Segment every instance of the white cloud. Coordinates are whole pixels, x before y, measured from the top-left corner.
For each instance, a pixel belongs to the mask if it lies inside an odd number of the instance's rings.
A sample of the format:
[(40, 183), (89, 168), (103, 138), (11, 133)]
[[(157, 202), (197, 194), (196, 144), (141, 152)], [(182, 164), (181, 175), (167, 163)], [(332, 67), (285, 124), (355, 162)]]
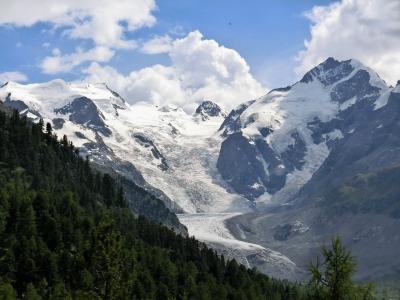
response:
[(152, 13), (156, 8), (155, 0), (120, 0), (116, 1), (102, 0), (2, 0), (1, 6), (0, 23), (19, 27), (24, 26), (28, 27), (40, 22), (45, 22), (53, 25), (57, 28), (65, 28), (68, 35), (73, 38), (87, 39), (91, 39), (98, 45), (113, 47), (132, 47), (132, 41), (125, 40), (124, 35), (125, 31), (133, 31), (144, 26), (150, 26), (154, 24), (156, 20)]
[(312, 21), (311, 32), (311, 39), (305, 42), (305, 50), (299, 53), (300, 66), (297, 70), (298, 73), (303, 73), (330, 56), (340, 59), (356, 58), (375, 70), (389, 83), (394, 84), (400, 77), (400, 0), (343, 0), (328, 6), (315, 6), (306, 16)]
[(23, 82), (28, 80), (28, 77), (24, 74), (18, 71), (14, 71), (10, 72), (6, 72), (0, 73), (0, 83), (4, 83), (8, 81), (10, 81)]
[(107, 0), (1, 0), (0, 25), (9, 25), (19, 27), (29, 27), (39, 23), (46, 23), (52, 25), (52, 32), (58, 29), (62, 30), (62, 34), (74, 39), (93, 41), (95, 46), (91, 49), (85, 51), (81, 50), (63, 56), (57, 55), (45, 58), (41, 64), (42, 70), (46, 73), (66, 72), (86, 61), (98, 61), (103, 62), (112, 58), (113, 49), (127, 48), (131, 49), (136, 47), (136, 41), (126, 39), (126, 33), (134, 31), (142, 27), (151, 26), (157, 21), (152, 13), (156, 8), (155, 0), (121, 0), (115, 1)]
[(158, 105), (173, 104), (183, 107), (187, 110), (192, 110), (200, 102), (205, 99), (212, 100), (230, 109), (242, 102), (261, 95), (265, 93), (265, 89), (251, 75), (249, 66), (243, 58), (235, 51), (219, 45), (216, 41), (203, 39), (201, 32), (193, 31), (183, 38), (174, 40), (158, 37), (153, 41), (147, 42), (147, 53), (168, 53), (171, 60), (171, 66), (157, 65), (132, 72), (125, 77), (109, 66), (103, 67), (98, 64), (94, 63), (84, 71), (87, 75), (86, 80), (94, 82), (106, 82), (125, 96), (129, 102), (148, 101)]
[(114, 55), (114, 51), (106, 47), (98, 46), (100, 47), (95, 47), (87, 51), (85, 51), (79, 48), (73, 53), (62, 55), (60, 50), (57, 48), (53, 49), (52, 54), (54, 56), (49, 56), (44, 59), (41, 64), (41, 68), (44, 73), (49, 74), (53, 74), (63, 72), (68, 72), (78, 65), (85, 62), (89, 61), (106, 62), (110, 60)]
[(144, 53), (149, 54), (153, 54), (168, 53), (172, 47), (173, 40), (170, 36), (166, 35), (167, 36), (158, 36), (144, 43), (140, 50)]

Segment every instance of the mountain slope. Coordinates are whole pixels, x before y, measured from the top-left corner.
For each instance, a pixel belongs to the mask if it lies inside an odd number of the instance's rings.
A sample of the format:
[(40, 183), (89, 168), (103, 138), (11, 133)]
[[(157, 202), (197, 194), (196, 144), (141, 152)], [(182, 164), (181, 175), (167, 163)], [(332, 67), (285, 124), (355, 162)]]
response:
[(391, 169), (397, 166), (400, 162), (400, 139), (397, 133), (400, 128), (400, 91), (399, 86), (389, 89), (387, 93), (383, 94), (376, 103), (368, 103), (368, 110), (363, 108), (357, 107), (353, 108), (353, 114), (352, 118), (353, 122), (350, 126), (345, 124), (348, 128), (352, 128), (351, 133), (345, 136), (334, 148), (324, 163), (309, 182), (304, 186), (300, 194), (300, 199), (314, 199), (322, 196), (331, 190), (349, 181), (356, 176), (363, 174), (367, 175), (371, 173), (377, 173), (380, 177), (386, 169)]
[[(399, 279), (399, 269), (400, 263), (398, 252), (400, 237), (398, 231), (400, 225), (398, 183), (398, 169), (400, 154), (400, 138), (398, 134), (400, 121), (400, 87), (387, 87), (365, 67), (352, 70), (350, 77), (346, 75), (335, 84), (329, 95), (331, 104), (337, 103), (338, 108), (335, 113), (324, 119), (317, 103), (315, 109), (320, 113), (294, 126), (296, 133), (303, 128), (310, 139), (306, 144), (306, 154), (315, 147), (320, 147), (327, 151), (320, 151), (324, 156), (315, 169), (293, 192), (284, 194), (297, 173), (305, 171), (307, 163), (286, 174), (284, 187), (267, 198), (263, 209), (254, 214), (239, 216), (229, 220), (229, 227), (236, 237), (240, 236), (243, 240), (267, 246), (287, 256), (298, 266), (304, 266), (317, 252), (319, 247), (334, 235), (340, 235), (349, 249), (356, 255), (360, 267), (356, 276), (361, 280), (377, 280), (383, 278)], [(345, 62), (333, 63), (337, 71), (328, 72), (322, 65), (308, 73), (302, 80), (303, 84), (318, 81), (318, 85), (338, 80), (337, 70), (343, 70)], [(288, 166), (281, 151), (272, 152), (272, 158), (279, 158)], [(273, 149), (280, 136), (267, 139), (268, 146)], [(303, 149), (296, 140), (292, 145), (294, 149)], [(327, 77), (326, 73), (335, 75), (332, 80)]]
[[(89, 155), (91, 162), (108, 172), (111, 170), (149, 191), (158, 198), (163, 200), (167, 207), (176, 212), (192, 213), (193, 219), (179, 216), (191, 235), (196, 233), (197, 212), (221, 213), (222, 219), (242, 213), (251, 211), (251, 202), (230, 190), (219, 174), (216, 167), (221, 139), (217, 131), (224, 119), (224, 114), (218, 106), (208, 101), (199, 106), (198, 112), (192, 115), (172, 106), (159, 107), (140, 103), (129, 105), (102, 84), (93, 85), (69, 83), (58, 80), (41, 84), (22, 85), (10, 82), (0, 89), (0, 100), (11, 107), (17, 103), (23, 103), (30, 109), (22, 108), (21, 113), (28, 114), (31, 119), (34, 112), (53, 124), (54, 131), (60, 136), (66, 134), (78, 147), (83, 156)], [(267, 269), (279, 270), (279, 278), (287, 278), (288, 271), (297, 268), (288, 258), (266, 248), (237, 241), (235, 255), (231, 255), (247, 266), (253, 266), (247, 262), (247, 257), (259, 253), (261, 261), (268, 261)], [(208, 216), (203, 214), (205, 218), (201, 224), (210, 227), (203, 230), (208, 233), (202, 237), (219, 237), (224, 231), (224, 222), (216, 223), (222, 228), (217, 228), (207, 221)], [(232, 253), (232, 241), (218, 244), (219, 253)], [(151, 213), (146, 210), (147, 216), (152, 217)], [(91, 115), (90, 122), (85, 116)], [(164, 218), (163, 223), (170, 226)], [(210, 242), (207, 238), (201, 241)]]
[(292, 86), (271, 91), (265, 96), (250, 103), (245, 107), (237, 109), (233, 119), (225, 122), (220, 130), (225, 138), (221, 146), (217, 167), (223, 177), (233, 189), (247, 198), (262, 201), (276, 200), (286, 201), (296, 194), (300, 187), (305, 184), (323, 163), (337, 143), (352, 132), (362, 118), (367, 118), (367, 113), (373, 110), (374, 103), (389, 90), (385, 83), (371, 70), (354, 60), (340, 62), (330, 58), (307, 73), (302, 80)]
[(224, 119), (224, 114), (218, 106), (209, 101), (203, 103), (195, 114), (191, 115), (178, 108), (170, 106), (160, 107), (140, 103), (130, 106), (118, 95), (103, 84), (75, 84), (57, 80), (41, 84), (22, 85), (10, 82), (0, 89), (0, 98), (7, 106), (16, 108), (22, 113), (33, 119), (43, 118), (52, 123), (56, 133), (60, 135), (66, 134), (81, 151), (82, 155), (90, 155), (91, 160), (114, 170), (150, 191), (165, 202), (168, 207), (177, 212), (218, 211), (247, 210), (247, 200), (240, 196), (229, 193), (215, 166), (221, 140), (216, 131)]
[(74, 146), (64, 137), (58, 142), (49, 125), (42, 133), (42, 123), (32, 124), (14, 113), (11, 117), (0, 111), (0, 294), (7, 299), (241, 299), (279, 298), (290, 299), (307, 299), (297, 287), (274, 280), (238, 265), (235, 261), (227, 261), (194, 239), (177, 235), (165, 227), (153, 224), (141, 217), (136, 218), (128, 208), (121, 189), (108, 174), (94, 172), (87, 160), (80, 158)]

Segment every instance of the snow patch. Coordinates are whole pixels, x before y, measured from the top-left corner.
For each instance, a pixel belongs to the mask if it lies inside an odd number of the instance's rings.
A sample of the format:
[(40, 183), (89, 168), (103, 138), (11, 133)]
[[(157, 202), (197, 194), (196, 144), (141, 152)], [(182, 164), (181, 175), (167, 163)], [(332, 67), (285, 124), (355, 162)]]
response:
[(381, 96), (375, 101), (374, 106), (374, 110), (377, 110), (387, 105), (389, 97), (390, 97), (391, 91), (390, 89), (381, 94)]
[(357, 97), (355, 97), (357, 96), (353, 97), (348, 100), (347, 100), (341, 104), (340, 103), (339, 110), (342, 111), (343, 111), (352, 106), (357, 102)]
[(322, 137), (327, 141), (342, 139), (344, 137), (342, 132), (340, 130), (336, 129), (331, 132), (326, 134), (323, 134)]

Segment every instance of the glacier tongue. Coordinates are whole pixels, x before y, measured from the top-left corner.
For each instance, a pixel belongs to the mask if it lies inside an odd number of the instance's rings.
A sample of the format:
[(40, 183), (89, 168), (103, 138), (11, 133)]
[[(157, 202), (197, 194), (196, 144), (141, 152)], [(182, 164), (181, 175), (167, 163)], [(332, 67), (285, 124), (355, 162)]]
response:
[(196, 214), (182, 214), (178, 215), (179, 220), (188, 228), (189, 234), (194, 236), (201, 241), (205, 242), (229, 259), (234, 259), (251, 269), (255, 265), (261, 266), (262, 270), (268, 274), (272, 274), (278, 278), (295, 280), (299, 272), (298, 268), (294, 262), (284, 255), (280, 253), (256, 244), (239, 240), (233, 236), (226, 227), (225, 222), (230, 219), (242, 213), (198, 213)]

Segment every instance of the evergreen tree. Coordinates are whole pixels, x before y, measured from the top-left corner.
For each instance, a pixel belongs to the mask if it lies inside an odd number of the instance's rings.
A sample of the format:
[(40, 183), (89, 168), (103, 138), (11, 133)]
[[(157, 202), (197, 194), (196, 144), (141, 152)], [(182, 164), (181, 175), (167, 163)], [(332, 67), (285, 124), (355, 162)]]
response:
[(348, 250), (346, 250), (339, 237), (334, 237), (331, 242), (331, 247), (324, 246), (321, 248), (322, 256), (322, 262), (318, 257), (315, 264), (310, 265), (309, 270), (311, 277), (309, 284), (310, 285), (313, 299), (345, 300), (370, 299), (372, 298), (372, 287), (370, 286), (365, 287), (357, 285), (352, 279), (356, 269), (355, 259)]
[(0, 300), (15, 300), (16, 298), (16, 293), (12, 285), (8, 283), (0, 283)]
[(26, 299), (31, 300), (41, 300), (42, 298), (38, 293), (35, 287), (34, 287), (32, 283), (28, 284), (25, 296)]
[(113, 228), (112, 221), (108, 219), (101, 221), (95, 234), (95, 238), (94, 249), (95, 253), (93, 259), (92, 265), (95, 277), (94, 278), (94, 284), (98, 294), (101, 299), (116, 299), (121, 294), (121, 290), (123, 286), (122, 277), (121, 278), (124, 261), (122, 255), (122, 245), (121, 238), (118, 233), (117, 234)]

